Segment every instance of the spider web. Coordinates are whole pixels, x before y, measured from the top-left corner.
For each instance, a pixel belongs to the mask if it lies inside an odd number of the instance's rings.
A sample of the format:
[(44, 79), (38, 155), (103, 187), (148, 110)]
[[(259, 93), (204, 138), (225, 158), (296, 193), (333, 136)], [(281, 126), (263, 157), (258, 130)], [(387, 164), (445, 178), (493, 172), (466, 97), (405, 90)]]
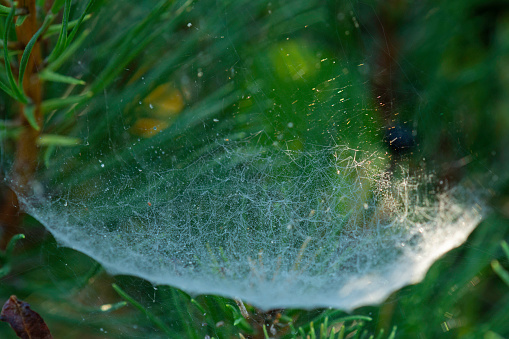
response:
[[(243, 40), (237, 32), (259, 21), (229, 14), (249, 11), (243, 2), (215, 9), (208, 19), (200, 17), (199, 3), (187, 11), (187, 1), (180, 13), (188, 13), (170, 26), (174, 35), (168, 36), (163, 33), (170, 14), (161, 14), (161, 28), (148, 53), (125, 67), (111, 86), (103, 89), (85, 105), (52, 113), (47, 122), (50, 130), (73, 112), (74, 124), (55, 131), (81, 139), (81, 144), (71, 148), (55, 147), (43, 161), (28, 193), (17, 192), (25, 211), (42, 223), (62, 245), (81, 251), (98, 261), (110, 273), (138, 276), (155, 284), (172, 285), (192, 294), (215, 294), (241, 299), (264, 309), (284, 307), (310, 308), (328, 306), (349, 310), (359, 306), (381, 302), (394, 290), (420, 280), (434, 261), (450, 249), (461, 244), (481, 220), (483, 208), (475, 189), (467, 183), (450, 187), (438, 184), (440, 180), (424, 170), (417, 171), (403, 161), (392, 164), (382, 142), (384, 126), (370, 100), (366, 77), (369, 65), (340, 58), (307, 37), (307, 24), (319, 31), (325, 9), (316, 4), (273, 7), (263, 6), (264, 15), (280, 16), (270, 24), (274, 31), (256, 25)], [(88, 46), (67, 70), (91, 81), (93, 89), (104, 80), (98, 54), (113, 47), (100, 16)], [(126, 19), (114, 17), (119, 33), (147, 14), (130, 10)], [(353, 12), (345, 11), (350, 26), (344, 36), (352, 36), (359, 25)], [(287, 34), (286, 28), (298, 26), (306, 33)], [(269, 44), (260, 42), (263, 36), (273, 35)]]
[(425, 187), (434, 179), (429, 176), (395, 179), (375, 166), (375, 156), (345, 147), (320, 147), (311, 151), (272, 151), (237, 143), (216, 145), (214, 150), (182, 168), (125, 173), (109, 173), (122, 179), (116, 184), (101, 180), (83, 188), (68, 187), (55, 196), (44, 193), (21, 199), (26, 211), (46, 226), (61, 244), (83, 252), (100, 262), (110, 273), (136, 275), (157, 284), (170, 284), (193, 294), (211, 293), (243, 299), (262, 308), (331, 306), (346, 309), (380, 302), (395, 289), (421, 279), (431, 264), (446, 251), (461, 244), (481, 219), (481, 210), (474, 197), (466, 202), (464, 197), (476, 196), (464, 188), (458, 187), (430, 193)]

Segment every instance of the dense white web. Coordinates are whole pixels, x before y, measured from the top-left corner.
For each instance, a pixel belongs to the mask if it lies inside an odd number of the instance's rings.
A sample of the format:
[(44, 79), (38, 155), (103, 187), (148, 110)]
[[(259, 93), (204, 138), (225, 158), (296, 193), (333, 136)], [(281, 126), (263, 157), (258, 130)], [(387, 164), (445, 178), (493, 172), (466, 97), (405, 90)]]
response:
[[(261, 308), (330, 306), (350, 310), (362, 305), (379, 303), (399, 287), (419, 281), (437, 258), (463, 242), (480, 221), (484, 211), (476, 190), (466, 182), (449, 187), (431, 174), (403, 162), (391, 161), (382, 143), (386, 125), (369, 85), (375, 62), (353, 60), (361, 39), (359, 24), (353, 10), (324, 7), (320, 2), (293, 2), (274, 5), (261, 2), (180, 2), (180, 6), (161, 14), (148, 5), (140, 13), (133, 4), (116, 7), (114, 18), (98, 15), (89, 42), (66, 70), (89, 84), (79, 93), (73, 85), (66, 93), (95, 95), (84, 104), (47, 113), (47, 130), (79, 139), (79, 145), (41, 149), (40, 166), (28, 189), (17, 190), (24, 210), (42, 223), (60, 243), (91, 256), (113, 274), (126, 274), (141, 277), (155, 284), (173, 285), (191, 294), (217, 294), (243, 300)], [(118, 72), (107, 64), (124, 50), (126, 56), (146, 41), (151, 41)], [(110, 33), (144, 31), (146, 39), (124, 46), (124, 37)], [(4, 167), (8, 169), (13, 156), (2, 141)], [(157, 31), (145, 28), (157, 21)], [(113, 19), (116, 26), (114, 32), (109, 28)], [(335, 26), (334, 31), (326, 22), (330, 19)]]
[[(42, 192), (21, 199), (25, 210), (45, 225), (62, 245), (72, 247), (96, 259), (111, 273), (135, 275), (157, 284), (170, 284), (193, 294), (213, 293), (242, 299), (262, 308), (331, 306), (346, 309), (380, 302), (395, 289), (421, 279), (431, 264), (445, 252), (463, 242), (481, 218), (481, 208), (470, 191), (460, 187), (430, 193), (432, 177), (417, 176), (395, 179), (375, 165), (378, 156), (343, 147), (317, 147), (309, 151), (271, 151), (246, 144), (217, 144), (214, 150), (184, 167), (126, 173), (109, 173), (121, 178), (116, 184), (104, 179), (85, 189), (70, 186), (54, 197)], [(101, 169), (108, 175), (107, 165)]]

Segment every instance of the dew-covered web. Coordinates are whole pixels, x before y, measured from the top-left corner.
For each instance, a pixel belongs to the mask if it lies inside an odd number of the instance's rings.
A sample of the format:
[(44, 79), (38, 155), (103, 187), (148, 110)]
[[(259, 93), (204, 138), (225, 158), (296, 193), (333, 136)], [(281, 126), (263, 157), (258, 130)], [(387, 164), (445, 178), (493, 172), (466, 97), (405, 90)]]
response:
[[(362, 305), (378, 303), (399, 287), (419, 281), (434, 261), (450, 249), (461, 244), (481, 219), (482, 209), (473, 188), (464, 184), (438, 185), (440, 178), (403, 160), (392, 158), (383, 142), (385, 125), (369, 89), (369, 63), (343, 54), (360, 26), (353, 11), (346, 10), (345, 46), (335, 51), (319, 38), (328, 9), (314, 3), (287, 5), (233, 3), (215, 8), (207, 19), (200, 16), (199, 4), (178, 1), (179, 6), (157, 13), (126, 8), (112, 19), (96, 18), (89, 43), (68, 67), (68, 71), (90, 81), (94, 95), (87, 104), (54, 113), (48, 118), (50, 128), (80, 140), (78, 146), (49, 148), (41, 157), (40, 169), (25, 194), (18, 194), (25, 211), (41, 222), (62, 245), (76, 249), (95, 259), (111, 273), (139, 276), (155, 284), (176, 286), (191, 294), (216, 294), (241, 299), (262, 308), (331, 306), (349, 310)], [(120, 32), (150, 14), (163, 26), (141, 53), (123, 66), (109, 86), (100, 88), (108, 78), (103, 72), (109, 58), (102, 55), (119, 44), (102, 28), (114, 22)], [(336, 14), (332, 20), (344, 20)]]

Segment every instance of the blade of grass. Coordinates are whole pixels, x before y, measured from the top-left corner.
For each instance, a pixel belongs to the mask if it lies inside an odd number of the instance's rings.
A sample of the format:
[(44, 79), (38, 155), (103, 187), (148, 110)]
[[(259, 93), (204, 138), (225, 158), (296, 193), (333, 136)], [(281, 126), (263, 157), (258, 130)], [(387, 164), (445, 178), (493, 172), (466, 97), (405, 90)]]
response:
[[(354, 321), (372, 321), (372, 318), (367, 316), (361, 315), (356, 315), (346, 316), (338, 318), (333, 318), (337, 314), (341, 314), (344, 312), (340, 311), (335, 311), (331, 313), (325, 313), (314, 318), (312, 322), (315, 323), (320, 323), (326, 320), (324, 319), (328, 317), (328, 323), (331, 325), (336, 323)], [(307, 324), (302, 326), (301, 326), (305, 332), (309, 332), (311, 330), (310, 327), (310, 323)]]
[(51, 12), (54, 14), (57, 14), (60, 10), (60, 9), (64, 4), (64, 0), (55, 0), (51, 8)]
[[(69, 18), (71, 2), (70, 0), (65, 0), (64, 13), (63, 19), (59, 36), (57, 43), (55, 47), (47, 59), (47, 63), (52, 63), (60, 57), (66, 50), (69, 47), (82, 23), (86, 19), (87, 15), (89, 17), (89, 12), (95, 0), (89, 0), (89, 1), (84, 11), (83, 11), (78, 19), (72, 22), (69, 22)], [(68, 35), (67, 32), (72, 26), (72, 30)]]
[(204, 314), (206, 313), (205, 309), (194, 299), (191, 299), (191, 303), (196, 306), (201, 313)]
[(266, 327), (265, 323), (264, 325), (262, 325), (263, 330), (264, 334), (264, 338), (266, 339), (270, 339), (270, 335), (269, 337)]
[(124, 299), (147, 316), (147, 318), (166, 334), (170, 337), (176, 337), (174, 332), (169, 328), (158, 318), (139, 303), (131, 297), (116, 284), (112, 284), (113, 289)]
[(160, 1), (146, 18), (137, 25), (133, 27), (130, 31), (126, 32), (124, 36), (122, 45), (117, 48), (115, 55), (99, 75), (94, 84), (91, 85), (91, 90), (93, 93), (97, 93), (112, 82), (119, 72), (121, 72), (127, 64), (146, 47), (158, 35), (152, 33), (150, 38), (145, 37), (140, 40), (141, 33), (152, 23), (156, 22), (158, 19), (170, 5), (169, 1)]
[(398, 326), (394, 326), (389, 336), (388, 335), (388, 339), (394, 339), (396, 337), (397, 327)]
[(102, 271), (102, 266), (98, 263), (96, 261), (87, 273), (82, 278), (81, 276), (80, 282), (76, 284), (75, 289), (75, 290), (79, 290), (83, 288), (88, 284), (90, 280), (100, 272)]
[[(0, 16), (8, 16), (11, 10), (11, 7), (3, 6), (5, 5), (0, 5)], [(16, 8), (15, 11), (15, 15), (18, 16), (23, 16), (27, 14), (28, 14), (26, 9), (24, 8)]]
[(16, 234), (18, 235), (14, 235), (10, 240), (7, 246), (4, 254), (2, 254), (2, 257), (10, 257), (18, 240), (26, 238), (24, 234)]
[(24, 234), (17, 234), (12, 237), (9, 242), (4, 253), (0, 253), (0, 258), (3, 262), (3, 266), (0, 270), (0, 278), (6, 275), (10, 272), (11, 264), (11, 259), (12, 253), (16, 244), (18, 240), (26, 238)]
[(326, 338), (327, 334), (328, 322), (328, 317), (326, 317), (324, 321), (320, 326), (320, 338)]
[(338, 334), (338, 338), (336, 339), (343, 339), (345, 337), (346, 327), (343, 325), (342, 325)]
[(27, 17), (26, 15), (22, 16), (18, 16), (18, 20), (17, 18), (15, 25), (18, 27), (22, 25)]
[(43, 160), (46, 168), (50, 168), (51, 163), (50, 159), (52, 155), (56, 149), (56, 146), (50, 146), (52, 145), (48, 146), (43, 156)]
[(10, 12), (11, 10), (12, 9), (6, 6), (0, 5), (0, 15), (3, 16), (7, 16)]
[[(4, 59), (7, 77), (13, 93), (15, 98), (19, 101), (23, 103), (28, 103), (28, 100), (21, 89), (19, 88), (14, 78), (10, 63), (10, 59), (8, 53), (8, 48), (4, 48)], [(13, 5), (5, 22), (4, 38), (4, 43), (7, 44), (11, 27), (12, 27), (14, 17), (15, 9)]]
[[(509, 286), (509, 272), (502, 267), (498, 260), (493, 260), (491, 263), (492, 268), (499, 277)], [(506, 241), (501, 241), (501, 246), (505, 255), (506, 255), (509, 260), (509, 246)]]
[(384, 334), (384, 329), (380, 329), (380, 330), (375, 339), (382, 339)]
[(19, 81), (19, 88), (23, 88), (23, 80), (26, 69), (32, 49), (40, 36), (42, 32), (44, 32), (48, 26), (49, 26), (53, 19), (53, 15), (50, 14), (46, 16), (44, 21), (42, 25), (39, 29), (30, 40), (26, 47), (24, 51), (20, 62), (19, 75), (18, 79)]
[[(60, 32), (62, 28), (62, 23), (58, 24), (55, 24), (50, 26), (47, 30), (44, 35), (44, 38), (47, 38)], [(67, 28), (68, 30), (74, 28), (78, 24), (79, 20), (80, 19), (78, 19), (68, 22)], [(92, 17), (90, 13), (84, 16), (83, 22), (84, 22), (88, 20)]]
[(46, 100), (41, 103), (41, 110), (43, 114), (50, 112), (54, 110), (66, 107), (74, 104), (78, 104), (83, 101), (91, 97), (91, 92), (86, 93), (81, 95), (71, 96), (64, 98), (58, 98), (50, 99)]
[(23, 110), (23, 114), (24, 114), (27, 120), (31, 126), (32, 127), (37, 131), (41, 130), (40, 129), (40, 127), (37, 122), (35, 116), (34, 111), (35, 113), (35, 106), (33, 105), (26, 105)]
[(63, 53), (46, 67), (45, 71), (53, 71), (53, 72), (60, 68), (64, 62), (72, 56), (74, 56), (76, 51), (82, 44), (83, 43), (90, 32), (90, 30), (86, 30), (77, 38), (75, 42), (74, 42), (67, 48), (63, 51)]
[(509, 259), (509, 246), (506, 241), (502, 241), (501, 244), (501, 246), (507, 258)]
[(60, 33), (56, 44), (48, 58), (48, 62), (50, 62), (60, 55), (65, 47), (67, 42), (67, 27), (69, 19), (70, 12), (71, 6), (71, 0), (65, 0), (64, 7), (62, 22)]
[(316, 335), (314, 327), (314, 323), (312, 322), (310, 322), (310, 329), (309, 334), (311, 339), (316, 339)]
[(250, 325), (237, 309), (232, 305), (228, 304), (225, 305), (226, 308), (231, 310), (232, 312), (233, 321), (233, 325), (246, 332), (250, 333), (254, 332)]
[(66, 136), (49, 134), (42, 134), (37, 141), (37, 144), (40, 146), (74, 146), (80, 143), (80, 139)]
[(492, 268), (499, 277), (509, 286), (509, 272), (502, 267), (498, 260), (493, 260), (491, 263)]
[(84, 85), (87, 83), (82, 80), (78, 79), (68, 76), (62, 75), (47, 69), (40, 73), (39, 72), (39, 77), (44, 80), (54, 82), (65, 83), (73, 85)]
[[(131, 150), (125, 150), (117, 157), (113, 157), (105, 161), (105, 166), (116, 166), (121, 159), (125, 159), (129, 157), (130, 152), (134, 152), (156, 144), (168, 142), (178, 135), (182, 129), (190, 128), (212, 114), (221, 110), (222, 108), (231, 104), (238, 98), (239, 93), (235, 92), (231, 93), (232, 88), (228, 85), (217, 90), (197, 106), (183, 114), (179, 117), (179, 121), (161, 133), (150, 139), (145, 139), (133, 146)], [(79, 177), (79, 180), (86, 180), (95, 174), (96, 169), (91, 166), (84, 169), (80, 174), (74, 177)], [(222, 102), (214, 103), (214, 99), (219, 97), (224, 98)], [(139, 188), (138, 194), (148, 188), (145, 184), (145, 188)], [(163, 177), (161, 180), (165, 180)]]
[(7, 86), (7, 85), (0, 81), (0, 89), (4, 91), (4, 92), (10, 96), (15, 99), (17, 99), (16, 95), (14, 93), (11, 89), (11, 88)]
[(328, 339), (334, 339), (336, 333), (334, 328), (331, 328), (330, 333), (328, 337)]
[(193, 337), (193, 329), (185, 315), (190, 314), (189, 306), (190, 305), (185, 294), (178, 290), (174, 288), (170, 288), (165, 291), (168, 291), (170, 296), (170, 300), (172, 300), (171, 307), (177, 311), (178, 316), (178, 320), (182, 325), (182, 330), (186, 333), (186, 337)]
[(65, 47), (66, 49), (70, 43), (74, 38), (81, 24), (85, 19), (85, 18), (90, 10), (90, 9), (94, 2), (94, 0), (89, 0), (89, 1), (85, 9), (77, 21), (68, 37)]

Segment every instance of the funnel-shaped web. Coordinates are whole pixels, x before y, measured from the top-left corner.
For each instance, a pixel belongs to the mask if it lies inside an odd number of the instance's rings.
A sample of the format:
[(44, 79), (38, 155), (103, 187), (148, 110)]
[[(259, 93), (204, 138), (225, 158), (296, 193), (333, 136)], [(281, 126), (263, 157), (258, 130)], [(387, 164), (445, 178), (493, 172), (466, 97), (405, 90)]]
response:
[[(383, 144), (385, 125), (369, 82), (374, 76), (376, 40), (365, 48), (353, 5), (326, 6), (320, 1), (236, 1), (161, 1), (156, 8), (149, 2), (115, 2), (92, 17), (90, 37), (60, 73), (76, 76), (88, 83), (82, 90), (70, 85), (63, 93), (87, 97), (87, 101), (65, 109), (47, 112), (43, 133), (73, 136), (79, 145), (42, 144), (39, 169), (19, 198), (25, 211), (41, 222), (63, 246), (71, 247), (94, 258), (111, 273), (139, 276), (153, 283), (175, 286), (191, 294), (217, 294), (240, 299), (262, 308), (331, 306), (346, 310), (383, 301), (394, 290), (422, 279), (431, 264), (448, 250), (461, 244), (481, 220), (482, 208), (473, 189), (466, 184), (448, 187), (432, 175), (415, 169), (415, 165), (389, 161), (388, 150)], [(2, 141), (4, 169), (14, 160), (7, 141)], [(48, 87), (53, 96), (61, 87)], [(365, 49), (367, 57), (357, 57)]]
[(376, 156), (344, 147), (320, 148), (310, 151), (271, 151), (234, 143), (217, 145), (214, 150), (182, 168), (156, 168), (112, 173), (108, 170), (109, 162), (97, 163), (105, 175), (82, 187), (62, 186), (57, 197), (42, 192), (21, 199), (26, 210), (48, 228), (62, 245), (74, 248), (96, 259), (111, 273), (135, 275), (157, 284), (170, 284), (193, 294), (211, 293), (242, 299), (262, 308), (331, 306), (349, 310), (358, 306), (382, 302), (388, 294), (402, 286), (419, 281), (433, 262), (445, 252), (462, 243), (481, 219), (480, 208), (471, 192), (461, 186), (435, 193), (430, 176), (410, 176), (394, 179), (376, 167)]

